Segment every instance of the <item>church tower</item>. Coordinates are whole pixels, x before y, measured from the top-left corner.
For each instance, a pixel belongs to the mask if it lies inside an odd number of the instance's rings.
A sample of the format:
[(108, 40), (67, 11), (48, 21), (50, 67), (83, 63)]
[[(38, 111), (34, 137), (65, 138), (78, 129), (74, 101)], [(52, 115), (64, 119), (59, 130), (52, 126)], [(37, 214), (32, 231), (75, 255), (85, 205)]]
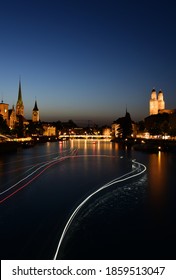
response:
[(161, 90), (160, 90), (158, 94), (158, 110), (162, 110), (165, 109), (165, 103), (163, 94)]
[(0, 102), (0, 115), (4, 118), (2, 119), (6, 120), (7, 123), (8, 121), (8, 110), (9, 104), (4, 103), (3, 100)]
[(19, 81), (19, 86), (18, 95), (18, 99), (16, 105), (16, 115), (20, 115), (24, 117), (24, 107), (22, 97), (21, 85), (21, 81)]
[(35, 99), (34, 109), (33, 107), (32, 116), (32, 122), (39, 122), (39, 110), (37, 105), (37, 101)]
[(149, 113), (150, 115), (157, 114), (158, 114), (158, 105), (157, 94), (155, 89), (153, 89), (151, 93), (151, 97), (149, 103)]

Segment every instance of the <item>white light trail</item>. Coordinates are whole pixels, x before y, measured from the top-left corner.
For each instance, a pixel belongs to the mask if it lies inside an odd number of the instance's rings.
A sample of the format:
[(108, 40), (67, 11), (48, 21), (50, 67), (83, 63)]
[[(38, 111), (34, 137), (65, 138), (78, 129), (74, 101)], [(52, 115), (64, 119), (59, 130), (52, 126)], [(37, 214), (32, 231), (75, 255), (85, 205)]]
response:
[[(137, 176), (139, 176), (146, 171), (146, 166), (134, 160), (132, 160), (133, 164), (133, 168), (136, 163), (137, 165), (137, 167), (130, 172), (126, 173), (123, 175), (107, 183), (95, 191), (84, 199), (77, 207), (73, 212), (67, 222), (62, 233), (53, 259), (56, 260), (59, 253), (60, 248), (63, 240), (73, 220), (79, 211), (86, 202), (92, 197), (99, 192), (115, 184), (126, 181)], [(139, 173), (137, 173), (133, 175), (131, 175), (130, 174), (134, 173), (135, 171)], [(129, 177), (124, 178), (122, 178), (126, 176), (127, 176)], [(143, 168), (141, 171), (139, 170), (142, 168)]]
[[(37, 168), (32, 172), (14, 184), (5, 190), (1, 192), (0, 191), (0, 195), (2, 195), (6, 193), (17, 186), (24, 181), (28, 179), (40, 170), (45, 167), (50, 165), (54, 163), (59, 163), (59, 162), (64, 160), (68, 158), (71, 158), (69, 157), (73, 155), (72, 154), (74, 154), (76, 150), (70, 150), (69, 153), (71, 153), (71, 155), (68, 154), (68, 155), (61, 157), (54, 158), (54, 159), (43, 163), (40, 167)], [(38, 165), (40, 164), (36, 164), (36, 165), (27, 170), (25, 173), (28, 172)]]

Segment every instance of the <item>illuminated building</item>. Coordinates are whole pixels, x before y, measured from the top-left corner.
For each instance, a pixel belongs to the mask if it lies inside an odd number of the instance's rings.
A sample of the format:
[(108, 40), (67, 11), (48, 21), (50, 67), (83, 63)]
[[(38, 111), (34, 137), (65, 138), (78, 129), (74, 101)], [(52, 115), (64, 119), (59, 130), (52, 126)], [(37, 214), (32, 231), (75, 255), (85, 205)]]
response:
[(111, 135), (111, 128), (107, 127), (106, 127), (102, 129), (102, 135), (109, 136)]
[(8, 122), (7, 123), (10, 129), (14, 129), (15, 127), (15, 125), (17, 121), (16, 116), (16, 112), (13, 104), (12, 109), (9, 110), (8, 117)]
[(151, 93), (151, 97), (149, 103), (149, 114), (151, 115), (158, 114), (160, 110), (161, 111), (165, 109), (165, 105), (164, 96), (161, 90), (159, 92), (157, 97), (157, 94), (155, 89), (153, 89)]
[(43, 125), (44, 132), (43, 133), (44, 136), (56, 136), (56, 127), (53, 126), (48, 124), (44, 124), (46, 125)]
[(37, 105), (37, 101), (35, 99), (35, 103), (32, 113), (32, 122), (39, 122), (39, 110)]
[(165, 103), (163, 94), (161, 90), (160, 90), (158, 94), (158, 111), (166, 109), (165, 108)]
[(19, 115), (24, 117), (24, 107), (22, 97), (21, 85), (21, 81), (19, 81), (19, 86), (18, 95), (18, 99), (16, 105), (16, 115), (19, 116)]
[[(7, 121), (6, 122), (10, 129), (14, 129), (17, 123), (18, 125), (20, 121), (21, 123), (22, 121), (23, 125), (27, 125), (30, 123), (25, 119), (24, 114), (24, 105), (22, 97), (21, 81), (19, 81), (18, 97), (17, 100), (16, 107), (16, 111), (14, 106), (13, 104), (12, 109), (9, 109), (9, 104), (3, 102), (3, 100), (1, 101), (0, 106), (0, 115), (2, 115), (3, 119)], [(39, 110), (37, 105), (37, 101), (35, 101), (34, 107), (32, 113), (32, 122), (39, 122)]]
[(2, 116), (5, 121), (6, 119), (7, 124), (8, 122), (8, 110), (9, 104), (3, 102), (3, 99), (0, 104), (0, 115)]
[(165, 109), (165, 104), (163, 92), (160, 90), (158, 94), (158, 97), (155, 89), (153, 89), (151, 93), (151, 97), (149, 103), (149, 115), (163, 114), (164, 113), (170, 114), (174, 114), (176, 113), (176, 109)]

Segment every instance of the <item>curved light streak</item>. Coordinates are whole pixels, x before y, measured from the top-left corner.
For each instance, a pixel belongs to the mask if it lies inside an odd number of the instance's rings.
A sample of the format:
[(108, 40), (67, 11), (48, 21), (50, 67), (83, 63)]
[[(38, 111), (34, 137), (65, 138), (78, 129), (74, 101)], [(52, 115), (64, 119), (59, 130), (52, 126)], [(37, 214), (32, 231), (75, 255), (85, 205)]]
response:
[[(70, 157), (68, 156), (65, 157), (61, 159), (63, 160), (57, 161), (56, 161), (52, 163), (49, 165), (48, 165), (39, 173), (27, 182), (16, 190), (1, 200), (0, 199), (0, 204), (4, 202), (6, 200), (14, 195), (21, 190), (27, 186), (42, 174), (49, 168), (54, 165), (61, 161), (65, 160), (66, 159)], [(25, 180), (25, 179), (29, 177), (28, 175), (26, 178), (24, 178), (12, 186), (8, 189), (1, 193), (1, 195), (6, 192), (13, 188), (21, 182)], [(31, 176), (36, 172), (33, 172), (29, 175)]]
[[(60, 248), (63, 240), (73, 220), (79, 211), (86, 202), (92, 197), (99, 192), (115, 184), (126, 181), (130, 179), (140, 175), (146, 171), (146, 166), (134, 160), (132, 160), (133, 164), (137, 164), (137, 168), (136, 169), (121, 176), (107, 183), (91, 194), (84, 199), (77, 207), (73, 212), (67, 222), (65, 226), (59, 241), (55, 254), (53, 259), (56, 260), (59, 253)], [(131, 175), (125, 178), (122, 178), (134, 172), (135, 171), (139, 172), (138, 173), (133, 175)], [(143, 170), (140, 171), (141, 167), (143, 167)]]
[[(42, 157), (46, 157), (46, 158), (52, 155), (58, 156), (52, 159), (54, 159), (58, 158), (62, 156), (64, 156), (64, 154), (69, 153), (73, 150), (69, 149), (66, 149), (62, 151), (61, 152), (59, 156), (58, 153), (54, 152), (55, 153), (50, 153), (43, 155), (33, 157), (29, 157), (27, 158), (28, 160), (42, 158)], [(15, 168), (17, 169), (12, 169), (6, 172), (6, 174), (7, 174), (19, 171), (22, 169), (30, 167), (28, 168), (30, 169), (31, 167), (31, 169), (38, 165), (42, 164), (43, 163), (48, 162), (51, 160), (46, 160), (48, 161), (39, 162), (34, 165), (30, 164), (31, 165), (26, 165), (21, 167)], [(0, 163), (0, 166), (4, 166), (10, 164), (16, 165), (14, 164), (24, 161), (23, 159), (21, 160), (12, 161), (4, 163)], [(29, 172), (27, 171), (29, 170), (25, 171), (25, 172)]]
[[(20, 180), (16, 183), (4, 191), (2, 192), (0, 192), (0, 196), (1, 195), (7, 192), (18, 185), (22, 182), (24, 181), (33, 175), (38, 171), (44, 167), (48, 165), (48, 167), (52, 166), (53, 164), (50, 163), (56, 163), (67, 158), (68, 158), (68, 156), (64, 156), (66, 157), (63, 157), (59, 160), (54, 160), (46, 163), (39, 167), (35, 170), (29, 174), (25, 177)], [(48, 168), (43, 169), (45, 170)]]
[[(76, 156), (74, 155), (77, 151), (77, 149), (73, 150), (69, 150), (69, 153), (71, 153), (71, 155), (68, 154), (68, 155), (62, 157), (58, 156), (56, 157), (52, 160), (39, 163), (38, 163), (34, 165), (24, 172), (24, 174), (30, 171), (36, 167), (37, 166), (41, 164), (43, 164), (42, 165), (26, 176), (14, 184), (12, 186), (1, 192), (0, 191), (0, 195), (2, 195), (4, 194), (18, 185), (29, 178), (36, 173), (41, 169), (48, 165), (51, 167), (53, 165), (49, 165), (53, 162), (55, 162), (57, 163), (71, 157), (73, 158), (76, 157), (86, 157), (83, 155)], [(97, 156), (104, 157), (111, 157), (113, 156), (103, 155), (99, 155)], [(92, 157), (98, 157), (95, 155), (86, 155)]]
[[(45, 171), (54, 165), (60, 162), (69, 158), (81, 157), (85, 157), (85, 155), (77, 155), (77, 149), (70, 149), (69, 151), (68, 149), (68, 153), (66, 156), (60, 157), (60, 155), (54, 158), (53, 160), (41, 163), (39, 163), (28, 169), (25, 173), (29, 172), (30, 171), (35, 167), (41, 164), (43, 164), (42, 165), (26, 176), (11, 186), (5, 190), (1, 192), (0, 191), (0, 196), (2, 196), (12, 190), (13, 192), (8, 195), (8, 194), (3, 198), (0, 200), (0, 204), (7, 200), (8, 199), (13, 196), (31, 183), (37, 178), (42, 175)], [(22, 183), (28, 179), (30, 180), (25, 183), (20, 188), (20, 186), (15, 190), (13, 190), (15, 188)], [(100, 157), (111, 157), (113, 156), (103, 155), (97, 155)], [(92, 157), (96, 157), (96, 155), (86, 155)], [(42, 170), (40, 169), (45, 168)], [(40, 172), (37, 174), (35, 173)], [(66, 150), (65, 152), (67, 152)], [(33, 176), (35, 177), (32, 177)]]
[(73, 156), (77, 151), (77, 149), (74, 149), (69, 151), (70, 155), (69, 154), (63, 157), (52, 160), (46, 163), (39, 167), (35, 170), (26, 176), (10, 187), (2, 192), (0, 192), (0, 195), (2, 195), (13, 189), (19, 185), (19, 184), (28, 179), (32, 176), (37, 172), (43, 168), (44, 168), (41, 172), (36, 175), (31, 179), (28, 181), (23, 185), (8, 195), (2, 199), (0, 200), (0, 204), (4, 202), (6, 200), (14, 195), (21, 190), (27, 186), (42, 174), (49, 168), (54, 165), (60, 162)]

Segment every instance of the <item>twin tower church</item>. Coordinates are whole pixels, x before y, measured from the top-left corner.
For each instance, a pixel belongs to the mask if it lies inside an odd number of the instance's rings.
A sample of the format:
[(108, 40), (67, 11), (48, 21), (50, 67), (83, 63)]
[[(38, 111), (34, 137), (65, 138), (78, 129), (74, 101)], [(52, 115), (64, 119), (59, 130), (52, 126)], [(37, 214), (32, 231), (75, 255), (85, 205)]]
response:
[[(0, 114), (6, 122), (10, 129), (11, 127), (11, 129), (15, 128), (16, 123), (18, 123), (20, 119), (21, 121), (22, 119), (23, 123), (28, 123), (24, 116), (24, 106), (22, 97), (21, 82), (19, 81), (18, 97), (16, 105), (16, 109), (14, 105), (13, 105), (12, 109), (9, 109), (9, 104), (4, 103), (3, 100), (1, 101), (0, 106)], [(34, 109), (33, 107), (32, 114), (32, 122), (39, 122), (40, 118), (39, 117), (39, 110), (37, 105), (37, 101), (35, 99)]]
[(151, 93), (151, 97), (149, 103), (149, 115), (152, 115), (166, 113), (171, 114), (176, 113), (176, 109), (165, 109), (165, 104), (163, 92), (160, 90), (158, 94), (158, 96), (155, 89), (153, 89)]

